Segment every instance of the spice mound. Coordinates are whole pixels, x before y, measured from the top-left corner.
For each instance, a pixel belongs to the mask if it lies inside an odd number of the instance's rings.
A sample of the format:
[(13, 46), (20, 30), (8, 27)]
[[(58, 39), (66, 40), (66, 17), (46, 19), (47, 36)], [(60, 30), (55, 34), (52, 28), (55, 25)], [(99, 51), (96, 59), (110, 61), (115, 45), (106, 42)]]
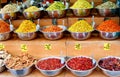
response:
[(110, 1), (108, 1), (104, 3), (97, 6), (96, 8), (101, 9), (114, 9), (118, 7), (116, 4)]
[(5, 62), (7, 67), (11, 69), (20, 70), (30, 66), (34, 64), (35, 60), (32, 56), (26, 53), (23, 53), (17, 56), (13, 56), (6, 60), (6, 62)]
[(88, 32), (93, 31), (93, 27), (86, 21), (85, 20), (81, 20), (79, 21), (78, 21), (74, 24), (70, 26), (68, 30), (72, 32)]
[(119, 32), (120, 30), (120, 26), (113, 20), (107, 20), (103, 22), (97, 27), (97, 30), (108, 32)]
[(102, 68), (112, 71), (120, 71), (120, 59), (116, 58), (109, 57), (111, 58), (106, 58), (102, 60), (100, 60), (99, 64)]
[(32, 6), (24, 10), (24, 12), (35, 12), (41, 10), (35, 6)]
[(4, 61), (12, 55), (8, 54), (5, 50), (0, 50), (0, 66), (1, 68), (4, 64)]
[(48, 27), (44, 29), (43, 28), (43, 32), (55, 32), (62, 31), (62, 28), (61, 28), (57, 26), (50, 26)]
[(17, 7), (17, 4), (7, 4), (9, 5), (5, 5), (3, 8), (2, 10), (1, 8), (1, 13), (8, 13), (17, 12), (18, 11)]
[(70, 59), (67, 63), (68, 67), (69, 67), (74, 70), (88, 70), (94, 67), (94, 64), (92, 63), (92, 59), (84, 57), (78, 57)]
[(73, 6), (69, 8), (76, 9), (85, 9), (92, 8), (92, 5), (86, 0), (77, 0), (73, 5)]
[(14, 32), (26, 33), (31, 32), (35, 32), (36, 30), (36, 24), (29, 20), (25, 20), (20, 24), (19, 28)]
[(43, 60), (42, 60), (37, 63), (38, 68), (42, 69), (43, 70), (55, 70), (60, 68), (65, 64), (61, 64), (61, 60), (56, 58), (51, 58)]
[(10, 27), (9, 24), (2, 20), (0, 20), (0, 33), (10, 32), (8, 31), (10, 31)]
[(56, 2), (58, 1), (55, 2), (49, 6), (46, 10), (49, 11), (60, 10), (64, 10), (65, 8), (64, 4), (61, 2)]

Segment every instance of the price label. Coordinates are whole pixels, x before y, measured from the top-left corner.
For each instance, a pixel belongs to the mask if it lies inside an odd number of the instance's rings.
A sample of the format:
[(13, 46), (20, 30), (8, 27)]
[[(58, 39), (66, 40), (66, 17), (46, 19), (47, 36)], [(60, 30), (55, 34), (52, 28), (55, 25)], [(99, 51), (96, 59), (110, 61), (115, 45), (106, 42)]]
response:
[(75, 44), (75, 50), (81, 50), (82, 46), (81, 48), (81, 44)]
[(51, 48), (51, 44), (45, 44), (44, 47), (45, 50), (51, 50), (52, 46)]
[(109, 43), (104, 43), (104, 50), (110, 50), (111, 44)]
[(28, 50), (27, 45), (25, 44), (21, 44), (21, 51), (23, 52), (27, 52)]
[(4, 44), (0, 43), (0, 50), (3, 50), (5, 48)]

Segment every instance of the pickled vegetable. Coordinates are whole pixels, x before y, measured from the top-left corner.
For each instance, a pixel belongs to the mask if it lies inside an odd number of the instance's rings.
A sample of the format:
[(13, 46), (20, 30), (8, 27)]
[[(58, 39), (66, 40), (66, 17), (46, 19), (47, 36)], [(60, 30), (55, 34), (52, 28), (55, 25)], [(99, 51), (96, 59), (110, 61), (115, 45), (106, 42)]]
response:
[(92, 5), (86, 0), (77, 0), (73, 5), (73, 6), (69, 8), (76, 9), (85, 9), (92, 8)]
[(88, 22), (84, 20), (79, 20), (81, 21), (78, 21), (74, 24), (71, 26), (70, 26), (68, 30), (72, 32), (89, 32), (93, 30), (93, 28)]
[(9, 13), (16, 12), (20, 9), (17, 9), (17, 4), (7, 4), (9, 5), (5, 5), (3, 8), (2, 10), (1, 8), (1, 13)]
[(64, 10), (65, 8), (64, 4), (61, 2), (56, 2), (58, 1), (55, 2), (49, 6), (46, 10), (49, 11), (60, 10)]
[(29, 20), (24, 20), (20, 25), (19, 27), (15, 32), (27, 33), (28, 32), (35, 32), (36, 30), (36, 24)]
[(57, 32), (62, 30), (63, 29), (57, 26), (49, 26), (49, 27), (42, 30), (45, 32)]
[(24, 12), (32, 12), (39, 11), (39, 7), (38, 9), (36, 6), (32, 6), (24, 10)]
[(97, 6), (96, 8), (101, 9), (113, 9), (118, 7), (116, 4), (110, 1), (108, 1), (104, 3)]

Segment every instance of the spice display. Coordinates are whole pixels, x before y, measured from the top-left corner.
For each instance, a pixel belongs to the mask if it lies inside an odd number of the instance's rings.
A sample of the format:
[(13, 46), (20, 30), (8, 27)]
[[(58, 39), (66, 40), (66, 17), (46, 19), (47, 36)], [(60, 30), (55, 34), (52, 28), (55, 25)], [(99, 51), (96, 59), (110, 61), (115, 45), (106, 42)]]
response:
[(9, 5), (5, 5), (3, 8), (2, 10), (1, 8), (1, 13), (9, 13), (16, 12), (20, 9), (17, 9), (17, 4), (7, 4)]
[(24, 20), (20, 25), (19, 27), (15, 32), (27, 33), (28, 32), (35, 32), (36, 30), (36, 24), (29, 20)]
[(41, 10), (35, 6), (32, 6), (24, 10), (24, 12), (35, 12)]
[(120, 71), (120, 59), (111, 57), (110, 58), (106, 58), (102, 60), (99, 61), (99, 64), (102, 68), (113, 71)]
[(57, 26), (50, 26), (42, 30), (45, 32), (57, 32), (62, 30), (63, 29)]
[(55, 1), (57, 2), (55, 2), (49, 6), (46, 10), (48, 11), (59, 10), (64, 10), (65, 8), (64, 4), (61, 2)]
[(4, 65), (4, 61), (12, 55), (8, 54), (5, 50), (0, 50), (0, 67)]
[(2, 20), (0, 20), (0, 33), (10, 32), (8, 31), (10, 31), (10, 27), (9, 24)]
[(69, 8), (76, 9), (85, 9), (92, 8), (92, 5), (86, 0), (77, 0), (73, 5), (73, 6)]
[(72, 32), (89, 32), (93, 30), (93, 28), (88, 22), (84, 20), (79, 20), (81, 21), (78, 21), (74, 24), (70, 26), (68, 30)]
[(101, 9), (114, 9), (118, 7), (116, 4), (110, 1), (108, 1), (104, 3), (97, 6), (96, 8)]
[(17, 56), (12, 56), (8, 59), (7, 59), (5, 63), (8, 68), (18, 70), (28, 67), (32, 65), (33, 65), (33, 64), (35, 61), (35, 59), (30, 55), (26, 53), (23, 53)]
[(68, 67), (69, 67), (74, 70), (88, 70), (94, 67), (92, 60), (92, 59), (84, 57), (78, 57), (70, 59), (67, 63)]
[(39, 61), (37, 65), (38, 67), (39, 68), (43, 70), (53, 70), (61, 68), (64, 64), (61, 64), (61, 60), (56, 58), (50, 58), (48, 59), (47, 59)]
[(113, 20), (107, 20), (103, 22), (97, 27), (97, 30), (108, 32), (119, 32), (120, 30), (120, 26)]

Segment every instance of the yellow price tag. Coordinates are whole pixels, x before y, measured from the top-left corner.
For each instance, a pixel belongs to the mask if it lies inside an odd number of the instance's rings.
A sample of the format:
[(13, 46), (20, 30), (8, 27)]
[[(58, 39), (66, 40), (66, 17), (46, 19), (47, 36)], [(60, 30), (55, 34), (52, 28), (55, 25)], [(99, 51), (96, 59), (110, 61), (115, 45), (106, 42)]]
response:
[(110, 48), (111, 44), (109, 43), (104, 43), (104, 50), (110, 50)]
[(82, 46), (81, 48), (81, 44), (75, 44), (75, 50), (81, 50)]
[(21, 44), (21, 51), (23, 52), (27, 52), (28, 50), (27, 45), (25, 44)]
[(0, 46), (0, 50), (3, 50), (5, 47), (1, 42)]
[(45, 44), (44, 46), (45, 50), (51, 50), (52, 46), (51, 48), (51, 44)]

